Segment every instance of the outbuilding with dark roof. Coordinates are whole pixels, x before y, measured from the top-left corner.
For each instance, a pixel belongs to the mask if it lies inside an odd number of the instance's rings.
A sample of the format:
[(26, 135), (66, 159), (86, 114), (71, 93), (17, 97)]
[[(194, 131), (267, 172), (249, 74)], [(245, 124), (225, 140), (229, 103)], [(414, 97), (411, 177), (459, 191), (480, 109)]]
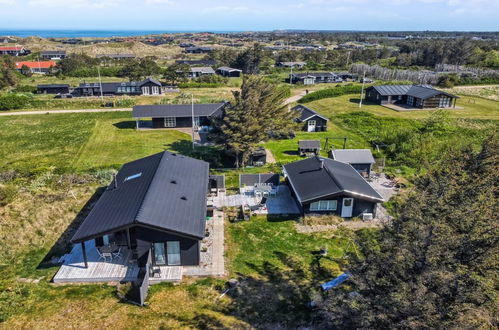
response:
[(318, 157), (313, 157), (291, 163), (283, 166), (283, 174), (303, 214), (334, 214), (346, 218), (370, 216), (375, 216), (376, 204), (384, 201), (381, 195), (369, 185), (369, 184), (351, 165), (341, 162), (326, 158)]
[(298, 153), (302, 156), (319, 155), (321, 147), (320, 144), (320, 140), (299, 140), (298, 145)]
[(222, 76), (227, 77), (240, 77), (241, 73), (242, 75), (242, 70), (228, 67), (223, 66), (225, 67), (219, 67), (216, 71), (216, 73)]
[(364, 177), (369, 178), (373, 164), (375, 164), (375, 160), (370, 149), (334, 149), (330, 151), (329, 157), (335, 160), (349, 164)]
[(302, 124), (302, 130), (308, 132), (316, 132), (327, 131), (327, 127), (328, 119), (320, 114), (314, 110), (310, 108), (300, 104), (292, 108), (296, 113), (295, 121)]
[(446, 108), (455, 107), (458, 96), (442, 91), (436, 89), (430, 85), (379, 85), (368, 87), (365, 92), (365, 99), (372, 102), (382, 105), (396, 104), (416, 108)]
[(132, 250), (135, 259), (139, 260), (139, 264), (147, 262), (141, 258), (148, 256), (151, 250), (154, 264), (161, 265), (199, 265), (200, 242), (205, 235), (206, 203), (209, 179), (209, 163), (166, 151), (125, 164), (120, 170), (113, 181), (104, 192), (71, 239), (72, 243), (82, 243), (94, 239), (97, 247), (112, 243)]

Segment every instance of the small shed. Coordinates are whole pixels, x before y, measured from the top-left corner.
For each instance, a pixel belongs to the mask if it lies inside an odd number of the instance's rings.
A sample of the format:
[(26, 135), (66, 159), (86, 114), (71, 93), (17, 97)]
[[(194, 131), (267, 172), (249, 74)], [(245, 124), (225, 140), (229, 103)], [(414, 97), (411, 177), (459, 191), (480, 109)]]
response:
[(308, 132), (314, 132), (327, 131), (327, 127), (328, 119), (318, 113), (314, 110), (310, 108), (303, 105), (297, 105), (291, 109), (296, 112), (296, 116), (295, 121), (302, 124), (302, 130)]
[(222, 76), (227, 77), (240, 77), (241, 73), (242, 75), (242, 70), (228, 67), (219, 67), (216, 71), (216, 73)]
[(361, 175), (366, 178), (370, 177), (372, 165), (376, 163), (370, 149), (338, 149), (336, 150), (330, 150), (329, 158), (345, 163), (349, 164)]
[(300, 140), (298, 143), (298, 151), (300, 155), (300, 156), (304, 156), (319, 155), (321, 147), (320, 146), (320, 140)]
[(249, 155), (248, 165), (253, 166), (262, 166), (266, 164), (266, 152), (265, 148), (261, 147), (251, 153), (250, 157)]

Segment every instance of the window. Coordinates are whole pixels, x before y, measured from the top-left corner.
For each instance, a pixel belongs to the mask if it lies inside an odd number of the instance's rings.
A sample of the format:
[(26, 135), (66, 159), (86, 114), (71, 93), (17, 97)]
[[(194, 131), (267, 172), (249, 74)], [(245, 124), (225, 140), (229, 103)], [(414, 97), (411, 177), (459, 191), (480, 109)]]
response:
[(194, 125), (198, 127), (200, 126), (200, 117), (194, 117)]
[(159, 94), (159, 90), (158, 86), (152, 86), (152, 94), (155, 95)]
[(180, 242), (178, 241), (168, 241), (167, 244), (167, 257), (168, 265), (180, 265), (181, 263), (180, 250)]
[(165, 244), (162, 242), (158, 243), (154, 243), (153, 245), (154, 253), (154, 261), (156, 265), (166, 265), (166, 257)]
[(142, 172), (126, 177), (124, 180), (124, 182), (134, 179), (138, 178), (139, 177), (142, 175)]
[(337, 201), (335, 200), (320, 200), (322, 201), (315, 202), (310, 204), (310, 210), (313, 211), (333, 211), (337, 209)]
[(176, 118), (174, 117), (165, 117), (164, 120), (164, 126), (167, 127), (175, 127), (176, 125)]

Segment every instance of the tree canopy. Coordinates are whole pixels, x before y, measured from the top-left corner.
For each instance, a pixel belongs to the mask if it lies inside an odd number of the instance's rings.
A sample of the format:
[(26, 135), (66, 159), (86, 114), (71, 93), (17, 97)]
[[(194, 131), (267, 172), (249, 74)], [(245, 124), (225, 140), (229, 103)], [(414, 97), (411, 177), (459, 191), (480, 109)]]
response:
[(353, 262), (348, 267), (352, 274), (350, 283), (346, 282), (339, 291), (330, 292), (323, 306), (323, 311), (331, 326), (345, 328), (435, 328), (439, 329), (454, 328), (497, 328), (497, 285), (499, 228), (497, 218), (498, 211), (499, 148), (498, 139), (494, 136), (484, 142), (480, 152), (467, 147), (446, 157), (438, 166), (416, 181), (414, 189), (397, 210), (398, 215), (393, 223), (381, 230), (376, 246), (360, 242), (362, 258), (352, 255)]
[(241, 91), (233, 91), (235, 102), (233, 106), (227, 108), (225, 116), (219, 126), (220, 130), (220, 139), (224, 144), (226, 149), (234, 153), (236, 157), (236, 165), (238, 166), (240, 161), (243, 167), (249, 157), (251, 152), (255, 149), (258, 143), (268, 140), (273, 134), (280, 133), (288, 133), (293, 125), (292, 119), (292, 115), (283, 104), (284, 99), (288, 96), (289, 90), (271, 83), (261, 76), (244, 76)]

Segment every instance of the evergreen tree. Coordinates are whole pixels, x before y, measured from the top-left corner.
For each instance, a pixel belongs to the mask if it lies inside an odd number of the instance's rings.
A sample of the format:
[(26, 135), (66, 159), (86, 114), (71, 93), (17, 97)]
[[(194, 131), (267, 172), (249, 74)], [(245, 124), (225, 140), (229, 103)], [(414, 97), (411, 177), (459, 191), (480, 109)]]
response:
[(264, 78), (259, 76), (244, 76), (241, 91), (234, 91), (235, 104), (227, 109), (224, 117), (219, 126), (220, 130), (220, 140), (224, 143), (227, 150), (233, 153), (236, 157), (236, 166), (239, 166), (239, 161), (244, 166), (251, 152), (256, 148), (257, 144), (270, 138), (271, 135), (279, 132), (288, 132), (293, 125), (292, 118), (292, 114), (282, 103), (289, 93), (289, 90), (282, 88), (271, 83)]
[(379, 246), (362, 249), (362, 258), (353, 257), (353, 262), (348, 267), (352, 274), (350, 284), (345, 283), (340, 291), (330, 292), (323, 306), (323, 312), (331, 326), (337, 328), (375, 328), (380, 329), (403, 328), (433, 328), (437, 329), (460, 328), (497, 328), (498, 247), (499, 237), (498, 217), (499, 147), (497, 137), (492, 137), (484, 143), (479, 153), (467, 148), (455, 153), (441, 162), (437, 168), (430, 171), (416, 182), (414, 190), (399, 209), (397, 219), (379, 233)]

